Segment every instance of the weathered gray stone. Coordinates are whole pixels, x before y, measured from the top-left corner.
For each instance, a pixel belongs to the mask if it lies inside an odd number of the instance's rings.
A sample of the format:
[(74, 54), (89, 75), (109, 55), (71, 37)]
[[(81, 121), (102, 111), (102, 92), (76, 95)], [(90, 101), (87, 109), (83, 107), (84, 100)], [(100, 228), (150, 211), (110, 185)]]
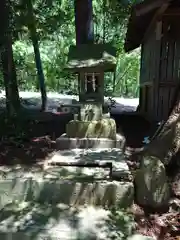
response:
[(58, 150), (73, 149), (78, 148), (82, 149), (97, 148), (117, 148), (121, 149), (124, 147), (125, 143), (124, 137), (120, 135), (116, 135), (116, 140), (104, 138), (70, 138), (65, 134), (63, 134), (63, 135), (56, 139), (56, 149)]
[(35, 202), (51, 204), (57, 204), (61, 203), (66, 204), (71, 206), (88, 205), (98, 205), (105, 206), (118, 205), (124, 208), (129, 207), (133, 203), (134, 189), (133, 184), (129, 182), (119, 182), (115, 181), (111, 182), (107, 181), (98, 181), (92, 182), (92, 178), (90, 182), (85, 179), (82, 181), (71, 180), (71, 181), (61, 180), (57, 181), (52, 179), (45, 180), (39, 179), (39, 181), (34, 179), (20, 179), (14, 184), (13, 180), (5, 180), (0, 182), (0, 194), (1, 198), (0, 205), (1, 203), (1, 208), (13, 201), (14, 202), (30, 201)]
[[(121, 179), (123, 181), (127, 179), (128, 179), (131, 174), (129, 170), (129, 168), (124, 158), (120, 149), (70, 149), (72, 150), (68, 150), (60, 151), (56, 152), (52, 158), (47, 161), (46, 165), (49, 164), (49, 165), (54, 162), (54, 163), (71, 162), (69, 161), (79, 163), (77, 162), (82, 161), (88, 163), (93, 163), (93, 162), (101, 164), (101, 163), (110, 162), (112, 163), (112, 172), (115, 177), (116, 174), (116, 180), (118, 175), (119, 176), (119, 180)], [(52, 167), (48, 170), (48, 174), (50, 174), (52, 170), (51, 178), (55, 176), (54, 171), (55, 171), (57, 177), (63, 176), (65, 178), (68, 176), (72, 178), (73, 177), (77, 177), (77, 173), (80, 169), (77, 167), (62, 167), (60, 168), (56, 167), (52, 168)], [(91, 176), (97, 179), (98, 178), (103, 178), (109, 176), (110, 169), (96, 168), (90, 168), (84, 167), (86, 168), (81, 168), (81, 174), (83, 177), (86, 176)], [(66, 172), (67, 173), (62, 175), (63, 168), (64, 168)]]
[(97, 121), (83, 121), (73, 120), (69, 122), (66, 126), (66, 133), (69, 138), (102, 138), (116, 140), (116, 124), (114, 119), (109, 118), (105, 118)]
[(136, 198), (137, 202), (141, 205), (150, 207), (155, 208), (167, 207), (169, 203), (170, 197), (170, 187), (168, 183), (168, 177), (167, 179), (165, 168), (163, 164), (158, 158), (154, 157), (145, 156), (142, 160), (140, 167), (140, 168), (137, 172), (135, 177), (136, 193)]
[[(130, 175), (130, 172), (127, 164), (124, 160), (121, 151), (118, 149), (109, 149), (103, 150), (101, 149), (91, 150), (74, 149), (66, 151), (60, 151), (56, 153), (45, 163), (43, 171), (39, 169), (26, 169), (26, 171), (20, 168), (18, 168), (11, 170), (7, 168), (1, 170), (1, 172), (7, 173), (0, 176), (0, 185), (1, 207), (12, 201), (32, 201), (52, 203), (54, 204), (61, 203), (73, 205), (79, 205), (88, 204), (101, 205), (105, 206), (109, 204), (112, 204), (124, 206), (130, 206), (133, 200), (134, 190), (132, 182), (126, 182)], [(48, 164), (55, 162), (76, 162), (80, 161), (87, 162), (97, 162), (101, 163), (109, 161), (112, 162), (112, 170), (113, 174), (116, 174), (116, 182), (109, 178), (110, 169), (96, 168), (82, 168), (66, 166), (62, 167), (54, 166), (53, 167)]]
[(90, 167), (78, 168), (80, 167), (62, 166), (51, 166), (51, 163), (67, 163), (71, 162), (76, 163), (80, 162), (93, 163), (99, 163), (101, 166), (101, 163), (112, 162), (112, 172), (119, 174), (122, 181), (126, 180), (129, 175), (131, 175), (129, 168), (120, 149), (107, 149), (74, 149), (54, 152), (44, 163), (44, 168), (32, 167), (23, 169), (23, 166), (9, 167), (0, 167), (0, 180), (6, 179), (11, 180), (21, 178), (21, 179), (28, 178), (32, 177), (36, 179), (54, 179), (58, 180), (63, 178), (65, 180), (72, 180), (73, 178), (77, 179), (87, 177), (92, 177), (96, 180), (109, 178), (109, 174), (110, 170), (109, 168), (104, 169), (99, 167), (94, 168)]

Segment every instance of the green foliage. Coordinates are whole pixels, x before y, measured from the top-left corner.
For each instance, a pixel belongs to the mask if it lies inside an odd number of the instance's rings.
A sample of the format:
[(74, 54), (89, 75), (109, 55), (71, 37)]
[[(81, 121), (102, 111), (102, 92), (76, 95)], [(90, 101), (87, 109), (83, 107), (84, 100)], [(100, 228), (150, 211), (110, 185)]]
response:
[[(77, 93), (77, 82), (76, 77), (63, 70), (66, 64), (68, 51), (70, 45), (75, 44), (75, 30), (73, 1), (65, 0), (51, 0), (49, 1), (33, 0), (34, 13), (36, 20), (36, 29), (40, 45), (40, 50), (42, 63), (46, 82), (47, 90), (62, 92), (68, 91), (71, 93)], [(115, 76), (112, 74), (106, 74), (105, 78), (106, 94), (113, 96), (138, 97), (139, 67), (139, 60), (140, 56), (139, 51), (129, 54), (125, 54), (123, 48), (129, 13), (133, 1), (117, 0), (93, 0), (95, 43), (106, 42), (110, 42), (118, 49), (117, 56), (118, 62)], [(14, 42), (13, 47), (18, 79), (19, 87), (22, 90), (29, 90), (38, 91), (39, 89), (36, 66), (34, 60), (34, 53), (27, 26), (27, 25), (30, 20), (25, 10), (24, 1), (20, 0), (14, 2), (15, 21)]]

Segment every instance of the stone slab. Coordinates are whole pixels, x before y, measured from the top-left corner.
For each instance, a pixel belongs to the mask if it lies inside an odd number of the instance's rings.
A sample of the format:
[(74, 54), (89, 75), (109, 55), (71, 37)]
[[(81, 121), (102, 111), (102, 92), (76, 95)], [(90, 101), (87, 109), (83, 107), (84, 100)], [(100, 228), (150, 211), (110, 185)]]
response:
[[(118, 180), (124, 181), (128, 180), (131, 174), (128, 166), (124, 158), (124, 155), (120, 149), (115, 148), (113, 149), (73, 149), (69, 150), (57, 151), (44, 165), (49, 165), (52, 163), (63, 163), (61, 162), (67, 163), (71, 162), (76, 163), (80, 162), (91, 163), (99, 163), (100, 165), (104, 163), (111, 162), (112, 164), (112, 171), (113, 175), (112, 177), (116, 176), (116, 181), (118, 176), (119, 176)], [(54, 179), (55, 175), (59, 177), (63, 176), (63, 178), (76, 177), (77, 179), (77, 173), (77, 172), (81, 173), (78, 177), (83, 176), (91, 177), (96, 178), (104, 178), (109, 176), (110, 170), (109, 168), (103, 169), (105, 168), (91, 168), (86, 167), (82, 168), (74, 167), (59, 167), (56, 166), (49, 168), (45, 171)]]
[[(91, 178), (95, 181), (96, 180), (105, 179), (109, 178), (110, 172), (110, 168), (92, 167), (82, 167), (82, 168), (74, 166), (58, 166), (58, 163), (65, 163), (65, 165), (72, 163), (97, 163), (100, 165), (109, 162), (112, 164), (112, 180), (116, 175), (116, 180), (121, 181), (128, 181), (131, 176), (131, 173), (128, 166), (123, 154), (120, 149), (115, 148), (113, 149), (75, 149), (59, 151), (55, 152), (45, 160), (41, 166), (28, 167), (24, 167), (20, 165), (8, 167), (2, 166), (0, 168), (0, 180), (10, 180), (27, 178), (40, 179), (51, 179), (58, 180), (62, 179), (67, 180), (71, 180), (75, 179), (78, 180), (86, 178), (88, 179)], [(117, 174), (119, 177), (117, 180)]]
[(115, 140), (104, 138), (70, 138), (63, 136), (56, 139), (56, 148), (57, 150), (61, 150), (77, 148), (85, 149), (92, 148), (122, 148), (123, 146), (123, 139), (119, 139)]
[(122, 182), (103, 180), (105, 181), (88, 181), (87, 179), (83, 181), (73, 180), (65, 180), (41, 179), (37, 180), (30, 178), (23, 178), (25, 179), (7, 180), (1, 180), (0, 185), (0, 207), (2, 208), (8, 204), (12, 202), (21, 202), (25, 201), (32, 202), (52, 204), (57, 204), (61, 203), (66, 204), (71, 206), (88, 205), (94, 205), (107, 206), (118, 205), (123, 207), (128, 207), (132, 204), (134, 195), (134, 188), (132, 182)]

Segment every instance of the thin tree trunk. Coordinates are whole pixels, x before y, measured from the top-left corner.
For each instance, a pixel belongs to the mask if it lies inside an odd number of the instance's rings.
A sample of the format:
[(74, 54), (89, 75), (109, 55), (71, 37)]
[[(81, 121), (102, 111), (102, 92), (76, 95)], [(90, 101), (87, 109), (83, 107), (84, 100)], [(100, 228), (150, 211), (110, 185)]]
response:
[(128, 97), (129, 93), (128, 85), (127, 80), (125, 77), (125, 97)]
[(103, 43), (105, 43), (106, 39), (106, 11), (105, 10), (106, 4), (105, 0), (103, 2)]
[(2, 66), (3, 70), (4, 83), (5, 87), (6, 95), (6, 105), (7, 111), (9, 116), (13, 116), (13, 115), (17, 114), (18, 111), (20, 107), (20, 102), (17, 83), (16, 71), (13, 57), (12, 48), (12, 43), (10, 38), (9, 36), (4, 45), (4, 49), (1, 53)]
[(13, 56), (12, 44), (11, 37), (9, 36), (7, 36), (3, 51), (1, 53), (2, 66), (3, 70), (4, 81), (6, 96), (6, 106), (8, 114), (11, 117), (15, 115), (18, 111), (20, 108), (20, 102), (18, 88), (17, 83), (17, 79), (15, 66)]
[(42, 105), (41, 107), (42, 111), (46, 110), (47, 101), (47, 97), (45, 83), (43, 70), (42, 65), (40, 54), (38, 41), (35, 35), (31, 35), (31, 37), (33, 45), (35, 57), (36, 66), (38, 75), (39, 83), (41, 94), (42, 101)]
[(33, 8), (31, 0), (26, 0), (27, 7), (28, 13), (28, 17), (27, 15), (28, 21), (28, 27), (30, 34), (34, 50), (35, 58), (35, 60), (37, 71), (39, 82), (40, 89), (41, 93), (42, 103), (41, 109), (43, 112), (46, 108), (47, 102), (47, 96), (46, 92), (45, 81), (42, 64), (39, 48), (39, 45), (36, 31), (34, 14), (33, 13)]
[(5, 89), (6, 95), (6, 106), (9, 117), (14, 117), (17, 113), (20, 108), (20, 102), (18, 89), (16, 71), (15, 65), (13, 57), (12, 40), (12, 29), (13, 27), (11, 21), (10, 23), (10, 19), (12, 20), (13, 16), (12, 15), (10, 1), (2, 0), (1, 0), (0, 5), (0, 9), (1, 13), (0, 15), (1, 37), (0, 41), (1, 43), (1, 62), (4, 80)]

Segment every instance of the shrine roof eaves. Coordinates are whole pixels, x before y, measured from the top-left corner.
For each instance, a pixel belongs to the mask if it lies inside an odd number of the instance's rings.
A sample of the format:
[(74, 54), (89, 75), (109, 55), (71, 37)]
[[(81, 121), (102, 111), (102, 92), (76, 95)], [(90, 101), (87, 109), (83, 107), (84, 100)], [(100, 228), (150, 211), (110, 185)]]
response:
[(137, 4), (132, 7), (131, 13), (128, 24), (125, 42), (124, 47), (125, 51), (128, 52), (137, 48), (141, 45), (142, 41), (143, 41), (144, 35), (152, 20), (155, 15), (157, 10), (164, 4), (171, 4), (169, 3), (173, 0), (145, 0), (141, 3)]

